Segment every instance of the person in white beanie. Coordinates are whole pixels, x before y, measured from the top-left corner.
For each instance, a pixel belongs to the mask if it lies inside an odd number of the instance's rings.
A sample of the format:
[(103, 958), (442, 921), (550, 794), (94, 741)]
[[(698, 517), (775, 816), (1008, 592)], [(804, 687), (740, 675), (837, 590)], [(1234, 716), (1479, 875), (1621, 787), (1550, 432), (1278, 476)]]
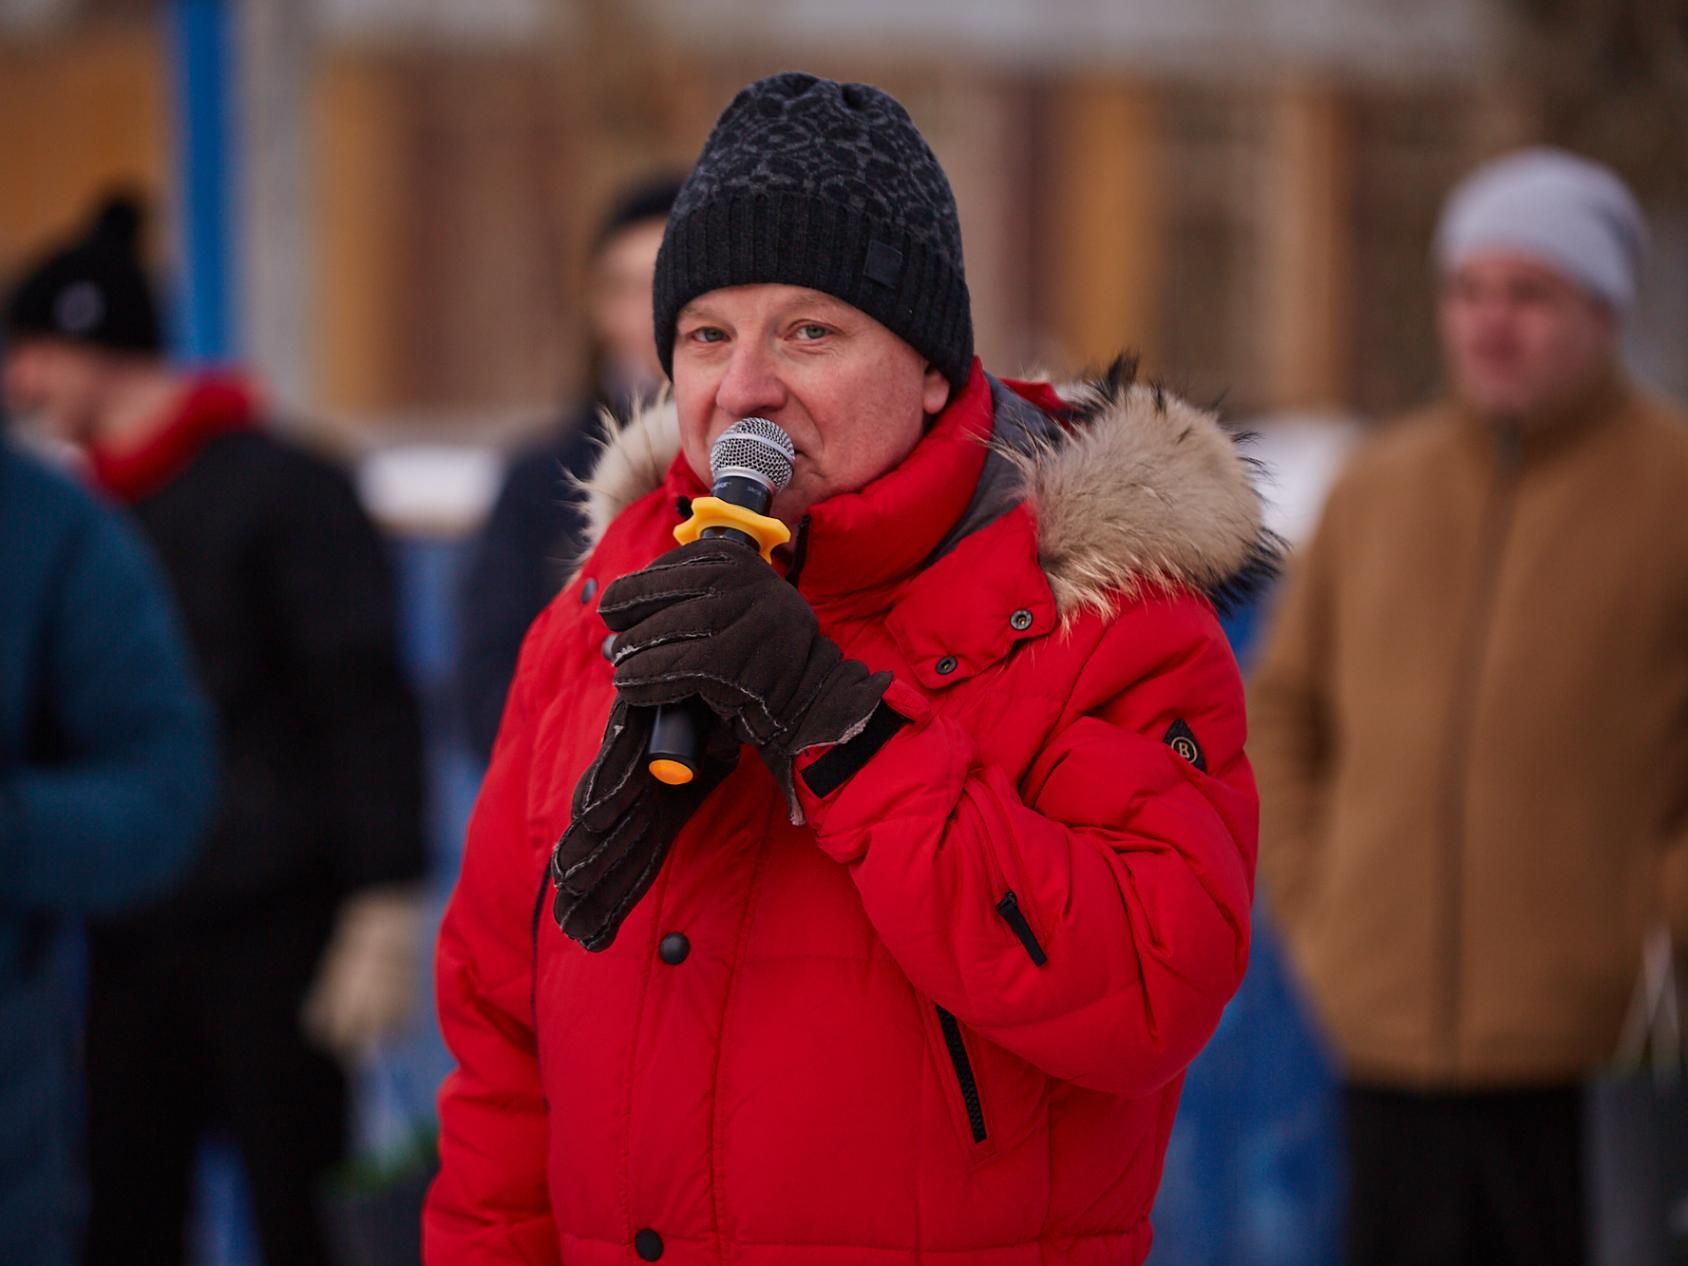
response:
[(1642, 395), (1623, 376), (1617, 349), (1646, 249), (1645, 221), (1625, 185), (1606, 168), (1558, 150), (1530, 149), (1481, 166), (1449, 195), (1434, 247), (1448, 396), (1384, 431), (1351, 461), (1331, 493), (1316, 534), (1296, 558), (1252, 689), (1250, 742), (1263, 796), (1261, 874), (1295, 960), (1337, 1049), (1346, 1085), (1350, 1263), (1583, 1263), (1585, 1259), (1582, 1083), (1613, 1056), (1648, 928), (1664, 923), (1688, 946), (1688, 623), (1688, 427), (1676, 409)]
[(1539, 146), (1503, 156), (1476, 170), (1452, 192), (1445, 205), (1437, 235), (1437, 256), (1444, 273), (1454, 272), (1477, 255), (1489, 252), (1529, 258), (1570, 280), (1617, 315), (1633, 306), (1637, 273), (1649, 242), (1645, 220), (1631, 192), (1609, 168), (1561, 150)]

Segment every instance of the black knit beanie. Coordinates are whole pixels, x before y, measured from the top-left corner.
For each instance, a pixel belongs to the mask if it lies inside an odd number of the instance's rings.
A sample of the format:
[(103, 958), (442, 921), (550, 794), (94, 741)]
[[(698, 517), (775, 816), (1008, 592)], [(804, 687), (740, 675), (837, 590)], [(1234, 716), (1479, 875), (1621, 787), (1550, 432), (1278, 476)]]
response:
[(4, 318), (8, 339), (17, 341), (33, 337), (61, 338), (116, 351), (155, 354), (162, 348), (156, 301), (139, 255), (142, 215), (138, 202), (123, 194), (106, 199), (78, 239), (52, 252), (26, 270), (7, 299)]
[(846, 84), (788, 71), (744, 88), (719, 118), (674, 206), (658, 258), (653, 291), (656, 339), (662, 366), (671, 374), (676, 317), (689, 300), (718, 288), (757, 283), (782, 283), (823, 291), (868, 314), (912, 346), (959, 389), (972, 369), (973, 338), (957, 211), (947, 177), (904, 108), (888, 94), (866, 84)]

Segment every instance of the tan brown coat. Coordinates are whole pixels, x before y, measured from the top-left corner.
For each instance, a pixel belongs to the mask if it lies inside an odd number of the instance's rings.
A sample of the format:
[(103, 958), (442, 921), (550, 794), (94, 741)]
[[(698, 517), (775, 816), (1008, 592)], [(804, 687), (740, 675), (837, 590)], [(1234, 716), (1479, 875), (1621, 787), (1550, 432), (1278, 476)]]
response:
[(1333, 491), (1316, 538), (1295, 563), (1251, 698), (1251, 746), (1263, 797), (1261, 871), (1275, 912), (1352, 1079), (1390, 1085), (1453, 1088), (1571, 1081), (1609, 1059), (1635, 982), (1645, 927), (1663, 917), (1688, 944), (1688, 430), (1681, 417), (1618, 386), (1607, 386), (1570, 420), (1517, 441), (1444, 405), (1399, 424), (1360, 454)]

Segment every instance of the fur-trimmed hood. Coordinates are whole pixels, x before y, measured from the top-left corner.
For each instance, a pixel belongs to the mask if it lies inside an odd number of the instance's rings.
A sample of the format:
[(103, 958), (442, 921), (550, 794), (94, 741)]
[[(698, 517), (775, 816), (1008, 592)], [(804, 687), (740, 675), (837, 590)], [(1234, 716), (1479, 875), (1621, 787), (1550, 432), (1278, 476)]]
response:
[[(1257, 467), (1213, 413), (1192, 406), (1158, 386), (1136, 382), (1134, 360), (1120, 359), (1100, 378), (1054, 388), (1064, 407), (1052, 417), (993, 379), (996, 419), (988, 462), (972, 504), (949, 544), (1019, 502), (1027, 503), (1037, 522), (1039, 560), (1064, 622), (1087, 610), (1109, 615), (1118, 603), (1148, 590), (1188, 587), (1206, 593), (1222, 606), (1244, 599), (1274, 574), (1282, 547), (1264, 526)], [(588, 552), (623, 510), (661, 485), (681, 445), (673, 401), (660, 397), (608, 435), (592, 475), (584, 481)]]

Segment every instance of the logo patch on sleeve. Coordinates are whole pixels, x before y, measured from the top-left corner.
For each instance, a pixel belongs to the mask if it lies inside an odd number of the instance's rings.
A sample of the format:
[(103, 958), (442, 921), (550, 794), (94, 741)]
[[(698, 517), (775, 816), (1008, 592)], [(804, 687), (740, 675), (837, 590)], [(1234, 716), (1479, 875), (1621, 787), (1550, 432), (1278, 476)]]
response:
[(1183, 719), (1177, 719), (1162, 737), (1164, 742), (1201, 772), (1207, 773), (1206, 758), (1191, 729)]

